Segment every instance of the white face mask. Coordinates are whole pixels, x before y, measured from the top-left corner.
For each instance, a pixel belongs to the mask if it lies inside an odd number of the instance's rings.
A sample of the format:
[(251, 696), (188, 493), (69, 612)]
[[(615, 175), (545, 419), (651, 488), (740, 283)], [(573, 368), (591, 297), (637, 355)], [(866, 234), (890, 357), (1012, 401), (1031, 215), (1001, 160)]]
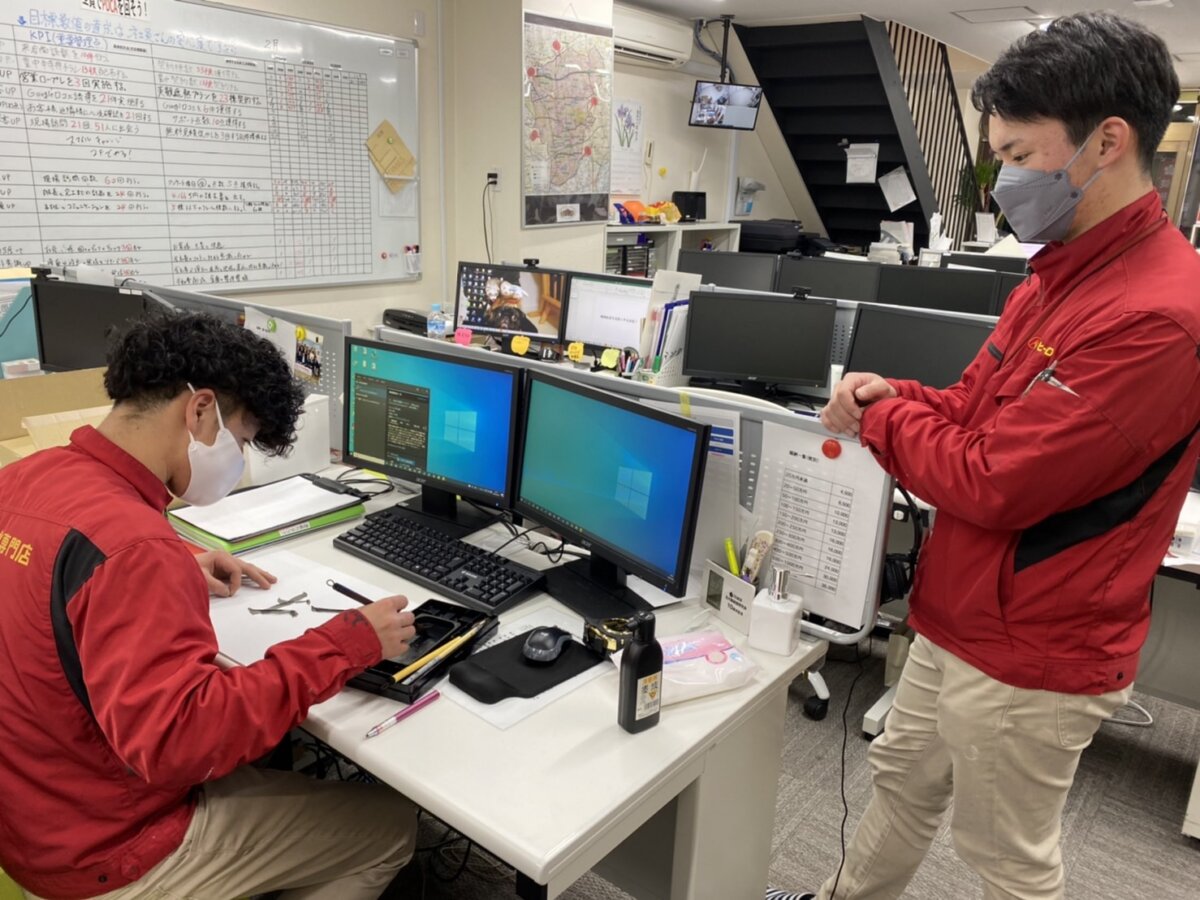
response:
[[(226, 496), (237, 484), (242, 475), (245, 462), (243, 454), (236, 438), (225, 426), (218, 406), (214, 405), (218, 417), (219, 429), (213, 445), (204, 444), (189, 432), (191, 440), (188, 446), (188, 456), (191, 472), (187, 487), (179, 497), (186, 502), (200, 506), (212, 504)], [(188, 384), (189, 389), (195, 394), (195, 388)]]

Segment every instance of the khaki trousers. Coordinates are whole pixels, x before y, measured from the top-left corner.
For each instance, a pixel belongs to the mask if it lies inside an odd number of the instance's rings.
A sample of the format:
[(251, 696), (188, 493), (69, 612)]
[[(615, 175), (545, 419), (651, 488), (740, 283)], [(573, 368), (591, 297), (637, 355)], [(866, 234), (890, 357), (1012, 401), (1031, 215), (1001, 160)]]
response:
[[(1103, 721), (1128, 700), (1131, 688), (1095, 697), (1021, 689), (1002, 684), (918, 635), (911, 648), (884, 731), (867, 753), (873, 772), (874, 795), (850, 843), (835, 900), (886, 900), (900, 896), (927, 852), (945, 810), (954, 801), (951, 832), (957, 854), (983, 878), (985, 900), (1056, 900), (1063, 895), (1063, 870), (1059, 843), (1062, 811), (1080, 756)], [(817, 900), (832, 900), (833, 876), (819, 891)]]
[(387, 786), (315, 780), (301, 775), (246, 766), (203, 787), (198, 807), (181, 846), (132, 885), (102, 895), (98, 900), (233, 900), (251, 895), (281, 890), (280, 900), (375, 900), (415, 852), (416, 806)]

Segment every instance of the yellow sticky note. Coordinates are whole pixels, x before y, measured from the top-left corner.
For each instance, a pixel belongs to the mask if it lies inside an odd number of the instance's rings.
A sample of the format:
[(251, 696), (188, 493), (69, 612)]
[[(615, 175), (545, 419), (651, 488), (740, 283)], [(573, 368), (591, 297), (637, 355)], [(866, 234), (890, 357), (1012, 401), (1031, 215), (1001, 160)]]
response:
[(608, 348), (603, 351), (600, 359), (601, 365), (606, 368), (615, 368), (618, 363), (620, 351), (614, 348)]
[(530, 337), (523, 335), (517, 335), (512, 338), (511, 343), (512, 352), (517, 355), (523, 355), (528, 351), (530, 344)]
[(680, 413), (685, 417), (691, 418), (691, 408), (689, 395), (685, 392), (680, 392)]
[(568, 345), (567, 354), (569, 360), (576, 363), (582, 360), (584, 353), (584, 344), (581, 342), (573, 342)]
[(307, 335), (306, 329), (302, 326), (296, 326), (295, 331), (295, 336), (298, 341), (304, 341)]

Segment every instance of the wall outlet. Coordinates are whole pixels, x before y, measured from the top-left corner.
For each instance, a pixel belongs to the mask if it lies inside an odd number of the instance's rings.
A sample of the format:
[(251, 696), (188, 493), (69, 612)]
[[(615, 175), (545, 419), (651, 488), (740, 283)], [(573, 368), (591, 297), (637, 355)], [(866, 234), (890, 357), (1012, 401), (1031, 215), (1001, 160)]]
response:
[(425, 19), (425, 15), (423, 11), (415, 11), (413, 14), (413, 35), (416, 37), (422, 37), (426, 35)]
[(493, 186), (493, 190), (498, 193), (501, 189), (501, 171), (498, 167), (494, 167), (487, 170), (486, 174), (487, 184)]

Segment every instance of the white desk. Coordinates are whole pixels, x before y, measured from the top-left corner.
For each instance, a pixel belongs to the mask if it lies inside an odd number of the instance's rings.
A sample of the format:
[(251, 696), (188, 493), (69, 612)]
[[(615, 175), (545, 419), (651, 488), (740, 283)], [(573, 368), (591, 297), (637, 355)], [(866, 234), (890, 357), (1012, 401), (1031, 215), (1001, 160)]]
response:
[[(728, 635), (763, 667), (755, 683), (742, 689), (664, 708), (659, 726), (638, 735), (629, 735), (616, 724), (617, 674), (615, 669), (503, 732), (444, 698), (376, 738), (364, 740), (365, 731), (396, 708), (396, 703), (350, 689), (313, 709), (304, 727), (442, 820), (516, 868), (519, 897), (554, 898), (592, 867), (637, 898), (716, 900), (762, 897), (766, 883), (789, 682), (824, 658), (825, 643), (805, 641), (791, 658), (750, 651), (744, 637), (730, 630)], [(431, 596), (429, 591), (333, 548), (328, 530), (278, 546), (415, 599)], [(695, 601), (659, 610), (658, 634), (683, 631), (700, 611)], [(508, 614), (516, 617), (553, 600), (542, 594)]]

